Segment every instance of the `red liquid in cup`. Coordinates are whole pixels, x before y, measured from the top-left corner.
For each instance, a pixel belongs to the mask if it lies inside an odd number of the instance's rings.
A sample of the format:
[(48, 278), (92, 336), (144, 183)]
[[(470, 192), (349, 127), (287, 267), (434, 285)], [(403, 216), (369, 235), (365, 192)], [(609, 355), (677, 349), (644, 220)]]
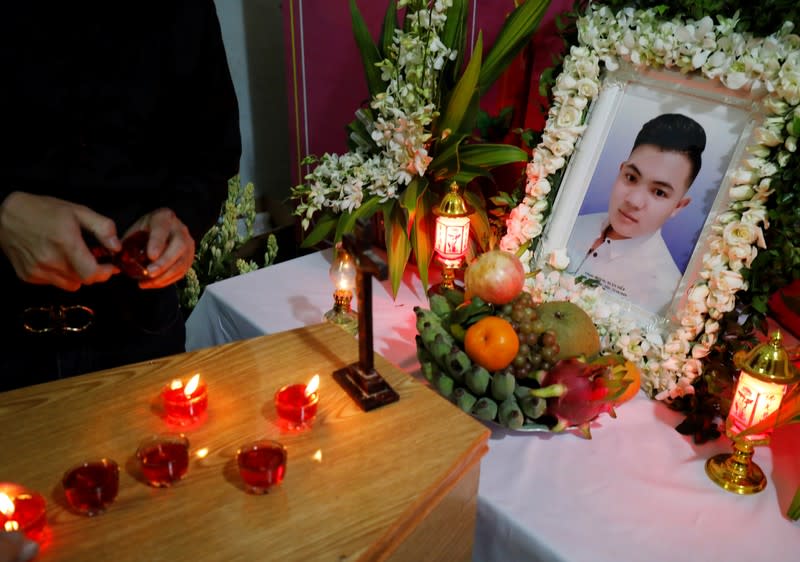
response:
[(250, 445), (242, 448), (237, 455), (237, 459), (240, 473), (243, 480), (251, 492), (256, 494), (265, 493), (270, 486), (280, 484), (284, 478), (286, 466), (286, 452), (282, 445), (265, 443), (256, 445)]
[(43, 531), (46, 521), (46, 502), (40, 494), (29, 492), (20, 486), (15, 495), (11, 498), (14, 504), (14, 511), (8, 517), (0, 512), (0, 534), (4, 531), (19, 531), (25, 534), (30, 539), (37, 540)]
[(208, 405), (208, 395), (206, 383), (201, 382), (196, 390), (188, 397), (185, 394), (183, 388), (173, 389), (165, 388), (162, 393), (162, 401), (165, 415), (167, 422), (182, 425), (187, 425), (196, 421), (206, 412)]
[(305, 393), (306, 386), (301, 384), (296, 384), (281, 388), (275, 396), (275, 403), (278, 416), (288, 424), (290, 428), (297, 428), (304, 427), (310, 424), (316, 416), (318, 405), (318, 395), (316, 392), (307, 397)]
[(188, 445), (184, 443), (163, 441), (154, 443), (140, 450), (137, 455), (140, 461), (140, 465), (143, 476), (152, 486), (168, 486), (182, 478), (187, 473), (189, 461)]
[(119, 482), (119, 467), (114, 461), (104, 460), (85, 463), (67, 472), (62, 481), (67, 501), (73, 509), (91, 516), (104, 511), (107, 506), (114, 502), (118, 492)]

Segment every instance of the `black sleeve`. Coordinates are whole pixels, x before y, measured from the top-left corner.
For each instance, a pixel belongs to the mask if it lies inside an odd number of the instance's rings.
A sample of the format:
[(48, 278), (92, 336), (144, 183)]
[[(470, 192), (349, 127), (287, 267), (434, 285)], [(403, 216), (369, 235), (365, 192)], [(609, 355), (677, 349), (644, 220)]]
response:
[(174, 159), (171, 165), (170, 188), (165, 190), (161, 204), (174, 210), (198, 242), (202, 236), (216, 221), (227, 194), (227, 180), (238, 173), (241, 150), (238, 105), (229, 70), (219, 22), (213, 0), (186, 0), (176, 3), (174, 48), (176, 81), (173, 102), (175, 106), (172, 114)]

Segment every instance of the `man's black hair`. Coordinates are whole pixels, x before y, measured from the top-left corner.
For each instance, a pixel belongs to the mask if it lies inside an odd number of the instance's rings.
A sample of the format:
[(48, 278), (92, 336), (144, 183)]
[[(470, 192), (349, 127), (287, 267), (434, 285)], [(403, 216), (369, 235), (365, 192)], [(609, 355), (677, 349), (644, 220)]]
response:
[(702, 163), (701, 155), (706, 145), (706, 135), (702, 126), (694, 120), (682, 114), (672, 113), (668, 114), (661, 114), (643, 125), (634, 142), (633, 149), (643, 144), (652, 145), (665, 151), (678, 152), (687, 156), (691, 164), (691, 171), (689, 185), (693, 182), (699, 172)]

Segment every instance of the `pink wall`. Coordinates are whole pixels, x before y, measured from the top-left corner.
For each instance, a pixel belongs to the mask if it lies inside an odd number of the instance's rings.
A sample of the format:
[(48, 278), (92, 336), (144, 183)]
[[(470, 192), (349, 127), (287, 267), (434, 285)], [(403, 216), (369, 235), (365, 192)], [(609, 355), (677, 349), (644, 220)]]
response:
[[(299, 161), (307, 154), (320, 155), (325, 152), (342, 152), (346, 150), (345, 126), (353, 119), (355, 110), (367, 99), (367, 90), (359, 55), (352, 36), (348, 0), (284, 0), (283, 9), (287, 93), (289, 105), (289, 120), (292, 185), (297, 184), (300, 176)], [(469, 33), (468, 46), (469, 50), (482, 29), (485, 47), (492, 44), (506, 15), (514, 6), (513, 0), (472, 0), (468, 27)], [(533, 41), (535, 50), (531, 90), (534, 94), (538, 88), (534, 77), (550, 64), (551, 52), (558, 44), (553, 23), (555, 15), (571, 7), (572, 1), (553, 0)], [(358, 0), (358, 6), (374, 37), (378, 35), (387, 4), (378, 0)], [(512, 81), (506, 81), (504, 89), (499, 83), (483, 97), (482, 108), (496, 114), (498, 97), (505, 99), (520, 86)], [(538, 126), (540, 120), (529, 111), (526, 120), (526, 126)]]

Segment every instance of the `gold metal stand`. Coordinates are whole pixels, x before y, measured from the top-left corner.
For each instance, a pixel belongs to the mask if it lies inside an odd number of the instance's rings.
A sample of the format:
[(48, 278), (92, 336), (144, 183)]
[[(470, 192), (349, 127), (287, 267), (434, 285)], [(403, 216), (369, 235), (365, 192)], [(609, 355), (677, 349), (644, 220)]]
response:
[(710, 479), (726, 490), (743, 495), (752, 494), (762, 491), (766, 486), (767, 480), (762, 470), (752, 459), (754, 452), (752, 443), (747, 440), (735, 440), (733, 446), (734, 452), (715, 455), (706, 462), (706, 472)]

